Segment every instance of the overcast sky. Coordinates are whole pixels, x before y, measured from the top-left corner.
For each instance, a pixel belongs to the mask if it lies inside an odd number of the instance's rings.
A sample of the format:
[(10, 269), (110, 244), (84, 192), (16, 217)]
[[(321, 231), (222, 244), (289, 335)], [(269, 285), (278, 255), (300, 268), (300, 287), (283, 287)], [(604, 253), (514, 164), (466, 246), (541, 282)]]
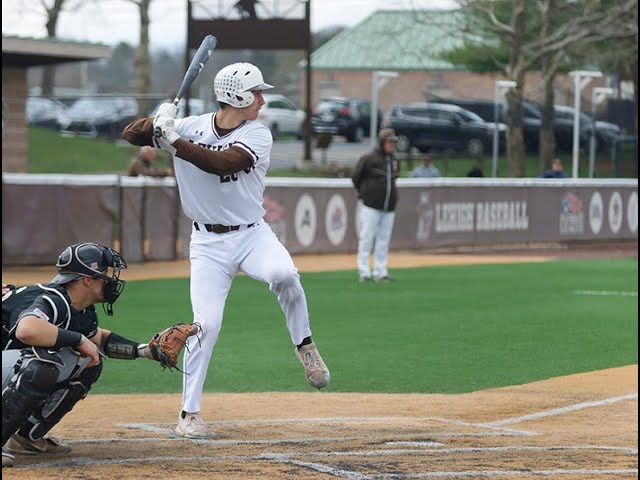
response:
[[(138, 15), (137, 8), (133, 3), (123, 0), (87, 0), (87, 5), (72, 12), (64, 12), (60, 17), (58, 27), (58, 37), (73, 40), (103, 43), (111, 45), (124, 41), (134, 45), (138, 45)], [(435, 9), (454, 8), (456, 4), (455, 0), (311, 0), (311, 27), (313, 32), (332, 26), (352, 26), (360, 22), (376, 10), (385, 9), (429, 8)], [(152, 47), (164, 48), (183, 47), (185, 43), (186, 29), (186, 0), (152, 0), (150, 13), (151, 19), (150, 40)], [(45, 36), (44, 17), (37, 8), (40, 0), (2, 0), (2, 34), (38, 37)], [(300, 0), (260, 0), (264, 7), (272, 10), (278, 10), (282, 13), (292, 11), (305, 12)], [(231, 15), (238, 15), (233, 7), (236, 0), (203, 0), (209, 11), (217, 12), (221, 10)], [(258, 3), (257, 10), (259, 16), (264, 10)], [(79, 0), (66, 0), (69, 5), (75, 4)]]

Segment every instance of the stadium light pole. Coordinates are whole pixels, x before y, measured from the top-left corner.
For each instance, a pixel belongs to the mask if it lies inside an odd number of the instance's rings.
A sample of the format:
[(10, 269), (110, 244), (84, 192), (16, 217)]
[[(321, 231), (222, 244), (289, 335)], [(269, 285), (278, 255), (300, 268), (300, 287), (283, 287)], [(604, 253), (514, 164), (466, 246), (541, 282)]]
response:
[(580, 104), (581, 96), (580, 94), (583, 88), (589, 84), (593, 78), (602, 76), (602, 72), (596, 71), (575, 70), (568, 73), (574, 80), (574, 117), (573, 140), (572, 169), (572, 178), (578, 178), (579, 147), (580, 117)]
[(378, 114), (377, 116), (379, 100), (379, 90), (391, 79), (396, 78), (400, 75), (396, 72), (388, 71), (373, 71), (372, 78), (371, 112), (370, 117), (370, 144), (373, 149), (376, 146), (377, 142)]
[(615, 90), (608, 87), (596, 87), (592, 89), (591, 107), (592, 119), (590, 138), (589, 170), (589, 178), (594, 178), (596, 145), (596, 107), (600, 100), (606, 96), (615, 94)]
[(509, 89), (514, 88), (518, 85), (515, 81), (505, 80), (497, 80), (494, 85), (494, 120), (493, 143), (492, 177), (497, 177), (498, 173), (498, 164), (499, 142), (499, 131), (498, 127), (499, 119), (499, 106), (500, 94), (503, 89)]

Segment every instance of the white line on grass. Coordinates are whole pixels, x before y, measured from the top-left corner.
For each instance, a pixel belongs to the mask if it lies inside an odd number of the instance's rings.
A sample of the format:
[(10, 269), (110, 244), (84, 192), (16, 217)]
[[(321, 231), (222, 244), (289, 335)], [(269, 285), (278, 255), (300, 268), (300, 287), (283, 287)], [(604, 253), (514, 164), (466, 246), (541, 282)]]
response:
[(543, 411), (528, 415), (504, 419), (482, 424), (485, 426), (495, 426), (518, 423), (530, 420), (533, 420), (545, 417), (557, 415), (580, 410), (585, 408), (602, 406), (628, 400), (633, 400), (638, 398), (638, 394), (634, 393), (617, 397), (612, 397), (601, 400), (581, 403), (554, 409)]
[(572, 292), (577, 295), (598, 296), (638, 296), (638, 292), (628, 291), (610, 291), (588, 290), (576, 290)]

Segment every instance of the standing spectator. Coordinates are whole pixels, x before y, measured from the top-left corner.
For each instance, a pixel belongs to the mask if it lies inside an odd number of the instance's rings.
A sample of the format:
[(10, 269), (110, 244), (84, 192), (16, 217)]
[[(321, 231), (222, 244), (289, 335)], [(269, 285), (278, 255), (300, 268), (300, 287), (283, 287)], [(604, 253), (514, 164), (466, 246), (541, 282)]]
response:
[(414, 168), (411, 173), (411, 177), (416, 178), (433, 178), (440, 177), (441, 175), (437, 167), (433, 166), (433, 160), (431, 154), (427, 153), (421, 159), (421, 164)]
[(567, 178), (567, 176), (563, 169), (563, 164), (559, 158), (555, 158), (551, 164), (551, 168), (542, 172), (538, 178)]
[(155, 163), (156, 149), (149, 146), (142, 146), (140, 149), (132, 159), (128, 171), (128, 176), (145, 176), (160, 177), (173, 176), (173, 170), (170, 168), (159, 169)]
[(468, 172), (466, 176), (469, 177), (484, 177), (484, 174), (480, 165), (480, 164), (476, 163)]
[[(398, 139), (393, 129), (384, 129), (379, 132), (379, 145), (371, 152), (361, 157), (352, 175), (352, 180), (361, 201), (359, 241), (357, 259), (360, 281), (365, 282), (373, 280), (379, 282), (388, 283), (393, 280), (388, 274), (387, 268), (389, 247), (395, 216), (395, 210), (397, 199), (396, 180), (399, 174), (399, 164), (395, 152)], [(375, 241), (375, 247), (372, 272), (370, 266), (370, 257)]]

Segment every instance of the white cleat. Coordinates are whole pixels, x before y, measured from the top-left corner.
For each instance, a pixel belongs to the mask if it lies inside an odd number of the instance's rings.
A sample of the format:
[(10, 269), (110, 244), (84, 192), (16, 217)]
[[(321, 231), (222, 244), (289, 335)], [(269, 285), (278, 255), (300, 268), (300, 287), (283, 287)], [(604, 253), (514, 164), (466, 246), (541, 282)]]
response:
[(295, 354), (304, 367), (306, 378), (310, 385), (319, 389), (326, 387), (329, 383), (330, 379), (330, 374), (317, 349), (315, 342), (295, 349)]
[(199, 412), (193, 413), (186, 413), (183, 419), (183, 415), (182, 411), (179, 415), (178, 423), (174, 431), (179, 435), (188, 438), (197, 439), (210, 438), (215, 437), (215, 433), (208, 428), (202, 419)]
[(9, 467), (13, 467), (15, 459), (15, 456), (10, 453), (9, 452), (5, 447), (2, 447), (2, 468)]

